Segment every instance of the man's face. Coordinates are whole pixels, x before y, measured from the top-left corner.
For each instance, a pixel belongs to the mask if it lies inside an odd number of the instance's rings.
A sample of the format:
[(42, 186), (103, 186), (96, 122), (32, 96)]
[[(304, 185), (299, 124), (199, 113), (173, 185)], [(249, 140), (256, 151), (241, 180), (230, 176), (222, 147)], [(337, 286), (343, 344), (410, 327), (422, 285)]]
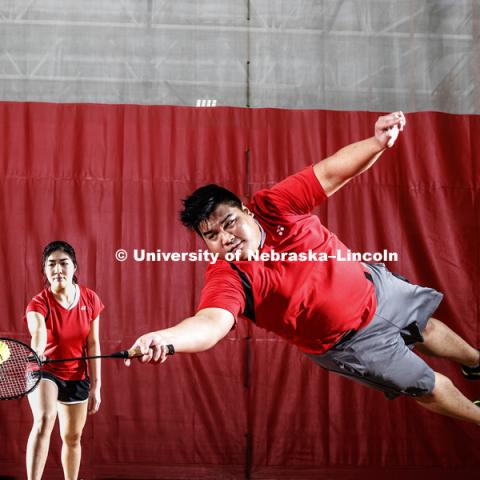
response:
[(257, 252), (261, 238), (261, 232), (259, 227), (253, 218), (253, 214), (244, 206), (240, 209), (236, 207), (226, 204), (219, 204), (207, 220), (199, 225), (199, 230), (210, 252), (219, 254), (219, 258), (224, 258), (226, 253), (230, 252), (234, 253), (240, 251), (237, 258), (244, 260), (248, 259), (248, 251)]

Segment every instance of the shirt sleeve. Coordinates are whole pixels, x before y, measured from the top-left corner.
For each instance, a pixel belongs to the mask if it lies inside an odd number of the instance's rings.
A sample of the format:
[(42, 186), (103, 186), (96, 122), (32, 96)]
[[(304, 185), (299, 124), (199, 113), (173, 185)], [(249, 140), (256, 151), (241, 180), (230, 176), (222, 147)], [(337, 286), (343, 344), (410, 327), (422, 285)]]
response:
[(91, 321), (95, 320), (100, 314), (103, 310), (105, 308), (104, 305), (97, 294), (93, 291), (92, 290), (88, 290), (89, 296), (89, 305), (91, 313)]
[(32, 299), (27, 306), (24, 318), (24, 321), (26, 321), (26, 315), (30, 312), (35, 312), (41, 314), (46, 320), (48, 312), (48, 306), (45, 298), (44, 298), (41, 293), (32, 298)]
[(283, 215), (303, 215), (310, 214), (315, 207), (327, 198), (325, 191), (316, 177), (312, 165), (297, 173), (288, 177), (271, 188), (267, 190), (262, 190), (255, 195), (254, 200), (261, 208), (266, 208), (273, 213), (277, 212)]
[(226, 263), (221, 265), (213, 265), (208, 267), (205, 278), (205, 284), (202, 290), (199, 303), (197, 308), (197, 312), (205, 308), (221, 308), (230, 312), (234, 317), (236, 322), (238, 317), (245, 310), (245, 294), (238, 274), (234, 271)]

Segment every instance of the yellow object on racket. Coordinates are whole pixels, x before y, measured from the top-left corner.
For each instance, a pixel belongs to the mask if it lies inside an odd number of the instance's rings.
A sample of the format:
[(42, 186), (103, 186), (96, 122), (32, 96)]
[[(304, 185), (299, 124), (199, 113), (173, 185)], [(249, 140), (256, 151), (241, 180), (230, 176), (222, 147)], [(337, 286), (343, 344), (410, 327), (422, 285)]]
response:
[(4, 363), (6, 361), (10, 358), (10, 349), (6, 343), (2, 341), (0, 341), (0, 364)]

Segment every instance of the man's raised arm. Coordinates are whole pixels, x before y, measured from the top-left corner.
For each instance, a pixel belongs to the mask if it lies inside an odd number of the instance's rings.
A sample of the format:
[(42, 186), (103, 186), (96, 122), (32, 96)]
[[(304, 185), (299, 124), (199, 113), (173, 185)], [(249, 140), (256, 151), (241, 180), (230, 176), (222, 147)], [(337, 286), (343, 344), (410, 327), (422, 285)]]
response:
[(375, 125), (375, 133), (373, 137), (349, 145), (341, 149), (331, 156), (324, 159), (317, 163), (314, 167), (314, 171), (317, 178), (328, 196), (332, 195), (336, 191), (346, 184), (350, 179), (365, 171), (373, 165), (386, 148), (392, 147), (406, 123), (405, 117), (402, 112), (395, 112), (393, 113), (379, 117)]

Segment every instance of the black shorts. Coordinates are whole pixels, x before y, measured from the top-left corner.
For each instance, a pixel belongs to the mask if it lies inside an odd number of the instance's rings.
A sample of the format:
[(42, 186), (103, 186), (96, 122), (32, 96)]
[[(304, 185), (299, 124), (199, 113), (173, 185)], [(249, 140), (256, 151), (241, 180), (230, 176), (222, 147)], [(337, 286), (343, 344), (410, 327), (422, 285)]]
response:
[(83, 380), (64, 380), (47, 371), (42, 371), (42, 380), (46, 380), (51, 381), (57, 385), (58, 389), (58, 396), (57, 400), (61, 403), (66, 404), (82, 403), (88, 400), (89, 393), (90, 381), (88, 377)]

